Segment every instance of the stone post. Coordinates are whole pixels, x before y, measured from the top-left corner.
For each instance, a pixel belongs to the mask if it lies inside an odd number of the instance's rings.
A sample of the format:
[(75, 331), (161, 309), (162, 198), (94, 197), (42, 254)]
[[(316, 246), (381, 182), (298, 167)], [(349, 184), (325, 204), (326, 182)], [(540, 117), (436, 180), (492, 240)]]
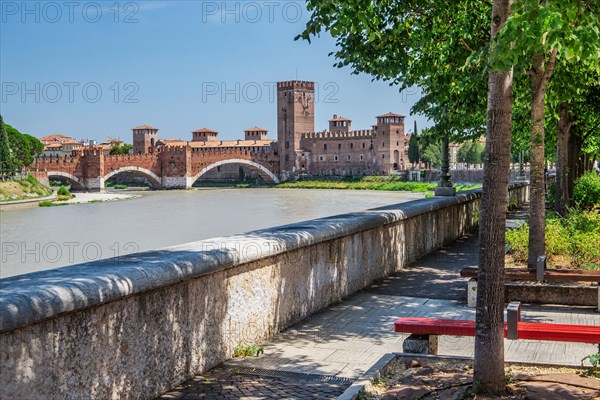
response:
[(437, 187), (433, 190), (436, 196), (453, 196), (457, 193), (454, 187), (453, 187), (450, 179), (449, 166), (449, 136), (446, 132), (442, 139), (441, 164), (441, 173), (440, 180)]

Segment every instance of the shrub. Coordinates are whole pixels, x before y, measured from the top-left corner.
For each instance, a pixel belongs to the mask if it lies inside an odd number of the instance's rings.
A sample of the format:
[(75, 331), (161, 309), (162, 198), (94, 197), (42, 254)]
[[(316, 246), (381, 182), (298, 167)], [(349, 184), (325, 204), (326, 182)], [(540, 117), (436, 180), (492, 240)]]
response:
[(517, 228), (508, 230), (506, 233), (506, 243), (508, 250), (514, 257), (516, 261), (525, 262), (527, 261), (528, 253), (529, 224), (520, 224)]
[(117, 190), (123, 189), (127, 189), (127, 185), (119, 184), (118, 184), (114, 186), (114, 189), (119, 189)]
[(573, 192), (573, 200), (578, 207), (585, 208), (589, 208), (597, 206), (600, 206), (600, 176), (596, 173), (592, 171), (585, 174), (578, 178), (575, 184)]
[(70, 196), (70, 193), (68, 189), (63, 186), (62, 186), (58, 189), (57, 194), (59, 196)]
[[(575, 268), (595, 269), (600, 262), (600, 214), (594, 211), (579, 211), (573, 208), (566, 219), (554, 214), (549, 214), (546, 220), (546, 236), (545, 240), (546, 250), (550, 263), (555, 263), (557, 257), (567, 257), (570, 265)], [(517, 262), (526, 262), (528, 254), (528, 245), (529, 227), (526, 223), (506, 232), (507, 251), (512, 254)]]
[(234, 357), (243, 357), (252, 356), (257, 357), (264, 353), (264, 348), (256, 344), (240, 343), (234, 348)]

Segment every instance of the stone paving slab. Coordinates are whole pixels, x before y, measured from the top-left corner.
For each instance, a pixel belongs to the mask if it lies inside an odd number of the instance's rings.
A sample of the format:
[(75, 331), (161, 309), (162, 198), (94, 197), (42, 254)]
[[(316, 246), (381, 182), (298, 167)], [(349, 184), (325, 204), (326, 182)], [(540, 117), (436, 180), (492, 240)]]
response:
[[(232, 369), (218, 368), (210, 372), (197, 376), (158, 398), (162, 400), (171, 399), (189, 400), (196, 399), (218, 400), (223, 399), (238, 399), (257, 400), (270, 399), (287, 400), (310, 399), (334, 399), (341, 394), (352, 383), (348, 381), (342, 381), (318, 380), (311, 376), (299, 374), (276, 376), (278, 371), (261, 371), (262, 374), (246, 374)], [(269, 372), (273, 373), (269, 377)]]

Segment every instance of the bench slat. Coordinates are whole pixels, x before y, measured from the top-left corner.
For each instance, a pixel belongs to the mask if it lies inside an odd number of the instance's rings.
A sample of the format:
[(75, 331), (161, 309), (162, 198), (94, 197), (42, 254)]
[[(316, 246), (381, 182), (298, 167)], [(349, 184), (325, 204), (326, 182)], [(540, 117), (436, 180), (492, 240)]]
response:
[[(575, 281), (600, 282), (600, 271), (563, 270), (551, 269), (547, 269), (544, 274), (544, 280), (551, 281)], [(505, 279), (510, 280), (536, 280), (536, 276), (535, 272), (530, 271), (525, 268), (508, 268), (504, 270), (505, 274)], [(477, 278), (478, 272), (478, 267), (466, 267), (460, 270), (460, 277)]]
[[(518, 339), (540, 340), (583, 343), (600, 344), (600, 327), (596, 326), (541, 323), (531, 322), (518, 322)], [(411, 318), (407, 317), (396, 320), (395, 325), (395, 332), (428, 335), (475, 336), (475, 320), (459, 320), (428, 318)], [(506, 338), (507, 332), (507, 327), (505, 322), (504, 327), (504, 335)]]

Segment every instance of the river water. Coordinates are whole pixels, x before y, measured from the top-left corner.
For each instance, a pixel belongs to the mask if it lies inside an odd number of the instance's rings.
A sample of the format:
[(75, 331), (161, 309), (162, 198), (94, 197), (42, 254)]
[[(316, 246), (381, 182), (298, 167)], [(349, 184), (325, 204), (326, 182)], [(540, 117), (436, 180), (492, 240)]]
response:
[(101, 203), (95, 203), (46, 208), (34, 208), (4, 211), (0, 213), (0, 228), (1, 254), (0, 278), (142, 251), (157, 249), (168, 246), (275, 226), (423, 198), (423, 194), (399, 192), (283, 189), (205, 189), (201, 190), (144, 192), (140, 198)]

